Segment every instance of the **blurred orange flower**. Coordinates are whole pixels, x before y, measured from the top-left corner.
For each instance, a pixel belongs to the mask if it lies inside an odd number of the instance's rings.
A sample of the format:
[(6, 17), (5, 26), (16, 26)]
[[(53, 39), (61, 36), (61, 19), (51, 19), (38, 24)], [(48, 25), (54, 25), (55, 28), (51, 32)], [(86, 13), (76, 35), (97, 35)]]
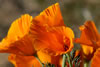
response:
[(61, 55), (68, 52), (72, 50), (73, 46), (73, 42), (74, 34), (72, 30), (68, 27), (65, 27), (61, 14), (59, 6), (59, 4), (57, 3), (49, 7), (41, 13), (39, 14), (41, 15), (34, 17), (36, 18), (33, 18), (30, 30), (30, 35), (33, 36), (34, 40), (35, 39), (34, 43), (34, 47), (36, 51), (40, 51), (41, 50), (43, 52), (47, 53), (51, 55), (56, 55), (54, 56), (59, 55)]
[[(89, 59), (89, 58), (91, 59), (92, 58), (91, 67), (94, 67), (95, 66), (95, 67), (99, 67), (96, 65), (96, 63), (99, 63), (100, 61), (97, 60), (94, 60), (94, 59), (99, 59), (98, 55), (99, 55), (99, 48), (100, 48), (100, 35), (99, 32), (97, 31), (96, 27), (93, 21), (87, 21), (83, 26), (80, 27), (80, 30), (81, 30), (81, 37), (80, 38), (78, 38), (75, 40), (76, 43), (79, 43), (82, 44), (83, 52), (85, 54), (86, 57), (84, 58)], [(96, 52), (95, 51), (96, 51)], [(95, 52), (95, 53), (94, 52)], [(97, 53), (98, 53), (98, 54)], [(94, 55), (93, 55), (94, 54)], [(91, 57), (91, 58), (90, 57)], [(93, 58), (92, 57), (93, 57)], [(100, 66), (100, 65), (99, 66)]]

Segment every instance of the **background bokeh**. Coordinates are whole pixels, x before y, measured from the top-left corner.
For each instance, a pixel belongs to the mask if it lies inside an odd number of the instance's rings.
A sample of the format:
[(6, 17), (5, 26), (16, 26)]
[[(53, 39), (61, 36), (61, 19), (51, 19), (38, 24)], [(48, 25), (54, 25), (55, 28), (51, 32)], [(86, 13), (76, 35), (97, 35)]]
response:
[[(79, 37), (80, 33), (79, 29), (77, 28), (81, 25), (85, 23), (84, 22), (87, 20), (91, 20), (95, 21), (95, 23), (100, 33), (100, 0), (0, 0), (0, 39), (1, 41), (3, 37), (5, 37), (10, 26), (13, 21), (18, 18), (23, 14), (27, 13), (33, 16), (34, 18), (37, 15), (46, 8), (51, 5), (57, 2), (61, 3), (60, 4), (60, 6), (63, 18), (66, 25), (67, 26), (71, 27), (73, 29), (76, 36), (77, 37)], [(3, 53), (5, 54), (0, 54), (0, 67), (13, 67), (13, 65), (9, 62), (8, 61), (8, 57), (6, 57), (10, 54), (7, 54)], [(76, 48), (80, 47), (76, 45), (75, 45)]]

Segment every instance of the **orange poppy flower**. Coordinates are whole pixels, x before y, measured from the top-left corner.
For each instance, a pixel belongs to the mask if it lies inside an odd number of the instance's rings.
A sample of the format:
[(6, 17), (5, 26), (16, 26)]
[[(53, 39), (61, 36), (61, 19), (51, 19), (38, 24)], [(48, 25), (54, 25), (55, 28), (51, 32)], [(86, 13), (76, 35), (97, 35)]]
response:
[[(87, 59), (91, 59), (91, 56), (92, 57), (94, 52), (96, 49), (97, 47), (98, 49), (99, 44), (95, 44), (99, 42), (100, 38), (98, 37), (100, 37), (98, 32), (96, 28), (94, 23), (92, 22), (94, 21), (88, 21), (82, 26), (80, 26), (80, 29), (82, 33), (81, 32), (81, 36), (78, 40), (78, 38), (74, 41), (81, 44), (83, 44), (82, 47), (84, 55), (84, 57), (85, 55)], [(90, 58), (88, 58), (89, 56)]]
[(99, 46), (100, 41), (99, 43), (100, 39), (100, 35), (96, 28), (96, 27), (93, 21), (88, 21), (82, 26), (80, 26), (81, 33), (81, 37), (76, 39), (75, 42), (86, 45), (96, 47), (94, 48), (98, 48), (100, 45)]
[[(100, 47), (100, 35), (99, 32), (97, 31), (96, 27), (93, 21), (88, 21), (84, 25), (80, 27), (80, 29), (82, 33), (81, 33), (81, 37), (80, 38), (78, 38), (75, 40), (76, 43), (79, 43), (82, 44), (83, 52), (85, 54), (86, 57), (86, 59), (89, 59), (89, 58), (91, 59), (92, 58), (93, 61), (91, 63), (92, 64), (92, 67), (94, 67), (96, 65), (95, 63), (97, 62), (97, 63), (100, 62), (100, 61), (96, 61), (93, 59), (98, 58), (99, 59), (98, 55), (100, 54), (98, 52), (100, 51), (98, 51)], [(98, 67), (97, 65), (96, 67)], [(94, 54), (94, 57), (93, 54)], [(96, 52), (95, 51), (96, 51)], [(94, 52), (95, 52), (95, 53)], [(98, 53), (98, 54), (97, 54)], [(91, 57), (91, 58), (90, 58)], [(93, 57), (93, 58), (92, 57)], [(94, 64), (94, 65), (93, 65)]]
[[(56, 60), (52, 61), (50, 60), (54, 58), (54, 56), (49, 55), (45, 55), (44, 52), (46, 52), (47, 53), (56, 55), (65, 53), (69, 51), (73, 48), (73, 44), (72, 40), (74, 37), (73, 31), (70, 28), (66, 27), (65, 26), (63, 22), (62, 15), (61, 17), (60, 11), (59, 4), (57, 3), (53, 5), (48, 8), (46, 9), (48, 10), (43, 11), (40, 15), (34, 18), (32, 22), (32, 17), (27, 14), (23, 15), (22, 17), (17, 20), (13, 22), (9, 30), (7, 35), (0, 43), (0, 52), (3, 53), (11, 53), (10, 57), (9, 58), (10, 61), (14, 64), (15, 64), (16, 67), (26, 67), (24, 66), (31, 67), (33, 65), (34, 67), (33, 61), (37, 63), (38, 65), (38, 62), (33, 59), (35, 59), (33, 55), (34, 55), (36, 49), (37, 50), (42, 51), (43, 53), (44, 54), (40, 53), (39, 54), (45, 56), (43, 57), (48, 56), (49, 56), (48, 61), (46, 58), (45, 60), (41, 59), (40, 60), (44, 62), (47, 61), (51, 62), (52, 63), (56, 64)], [(39, 57), (40, 59), (41, 57), (39, 56), (38, 54)], [(26, 62), (21, 62), (24, 61)], [(34, 48), (35, 46), (35, 49)]]
[(0, 52), (4, 53), (5, 52), (17, 54), (26, 55), (33, 55), (35, 51), (34, 52), (34, 47), (32, 45), (33, 40), (32, 40), (30, 35), (28, 35), (30, 26), (32, 19), (32, 17), (27, 14), (24, 15), (20, 18), (13, 22), (9, 30), (7, 35), (0, 43)]
[(60, 11), (59, 4), (57, 3), (49, 7), (41, 13), (39, 14), (41, 15), (34, 17), (36, 18), (33, 18), (30, 30), (30, 35), (32, 35), (35, 40), (34, 43), (34, 48), (37, 50), (35, 51), (39, 51), (41, 50), (43, 52), (47, 53), (51, 55), (60, 55), (72, 50), (73, 46), (73, 42), (74, 34), (72, 30), (68, 27), (65, 27)]
[[(16, 67), (30, 67), (34, 66), (36, 67), (40, 67), (40, 66), (39, 63), (33, 55), (34, 55), (35, 51), (33, 46), (33, 42), (34, 40), (33, 38), (32, 40), (30, 35), (28, 35), (30, 26), (31, 25), (32, 17), (27, 14), (24, 15), (20, 18), (13, 22), (9, 30), (7, 35), (0, 43), (0, 53), (11, 53), (10, 57), (9, 55), (9, 59), (15, 66)], [(34, 65), (37, 64), (39, 65), (39, 66)]]

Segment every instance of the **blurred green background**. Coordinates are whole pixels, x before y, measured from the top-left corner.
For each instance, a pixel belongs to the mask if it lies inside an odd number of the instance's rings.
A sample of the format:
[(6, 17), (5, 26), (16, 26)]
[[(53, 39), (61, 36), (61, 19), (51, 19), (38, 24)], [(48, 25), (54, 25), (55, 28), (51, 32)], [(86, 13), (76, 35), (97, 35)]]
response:
[[(95, 21), (95, 23), (100, 33), (100, 0), (0, 0), (0, 39), (1, 41), (3, 37), (5, 37), (10, 26), (13, 21), (18, 18), (23, 14), (27, 13), (33, 16), (34, 17), (44, 10), (44, 9), (53, 4), (57, 2), (61, 3), (60, 4), (60, 6), (62, 14), (64, 21), (65, 24), (73, 29), (74, 32), (76, 37), (79, 37), (80, 33), (79, 29), (77, 28), (81, 25), (85, 23), (84, 22), (87, 20), (91, 20)], [(13, 67), (13, 65), (9, 62), (8, 61), (8, 54), (0, 54), (0, 67)], [(78, 47), (76, 44), (75, 47)]]

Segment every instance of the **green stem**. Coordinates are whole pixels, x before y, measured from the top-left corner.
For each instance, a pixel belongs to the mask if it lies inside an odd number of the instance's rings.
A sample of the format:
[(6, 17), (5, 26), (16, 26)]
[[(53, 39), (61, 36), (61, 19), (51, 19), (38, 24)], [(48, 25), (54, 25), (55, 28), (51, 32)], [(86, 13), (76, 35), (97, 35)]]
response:
[(43, 67), (44, 67), (44, 65), (37, 56), (38, 55), (34, 55), (37, 60), (39, 61), (42, 66)]
[(89, 64), (90, 63), (85, 61), (84, 63), (84, 67), (88, 67)]
[(66, 55), (64, 54), (63, 56), (62, 67), (65, 67), (66, 65)]
[(69, 65), (69, 67), (72, 67), (72, 64), (70, 60), (70, 57), (67, 53), (66, 55)]

